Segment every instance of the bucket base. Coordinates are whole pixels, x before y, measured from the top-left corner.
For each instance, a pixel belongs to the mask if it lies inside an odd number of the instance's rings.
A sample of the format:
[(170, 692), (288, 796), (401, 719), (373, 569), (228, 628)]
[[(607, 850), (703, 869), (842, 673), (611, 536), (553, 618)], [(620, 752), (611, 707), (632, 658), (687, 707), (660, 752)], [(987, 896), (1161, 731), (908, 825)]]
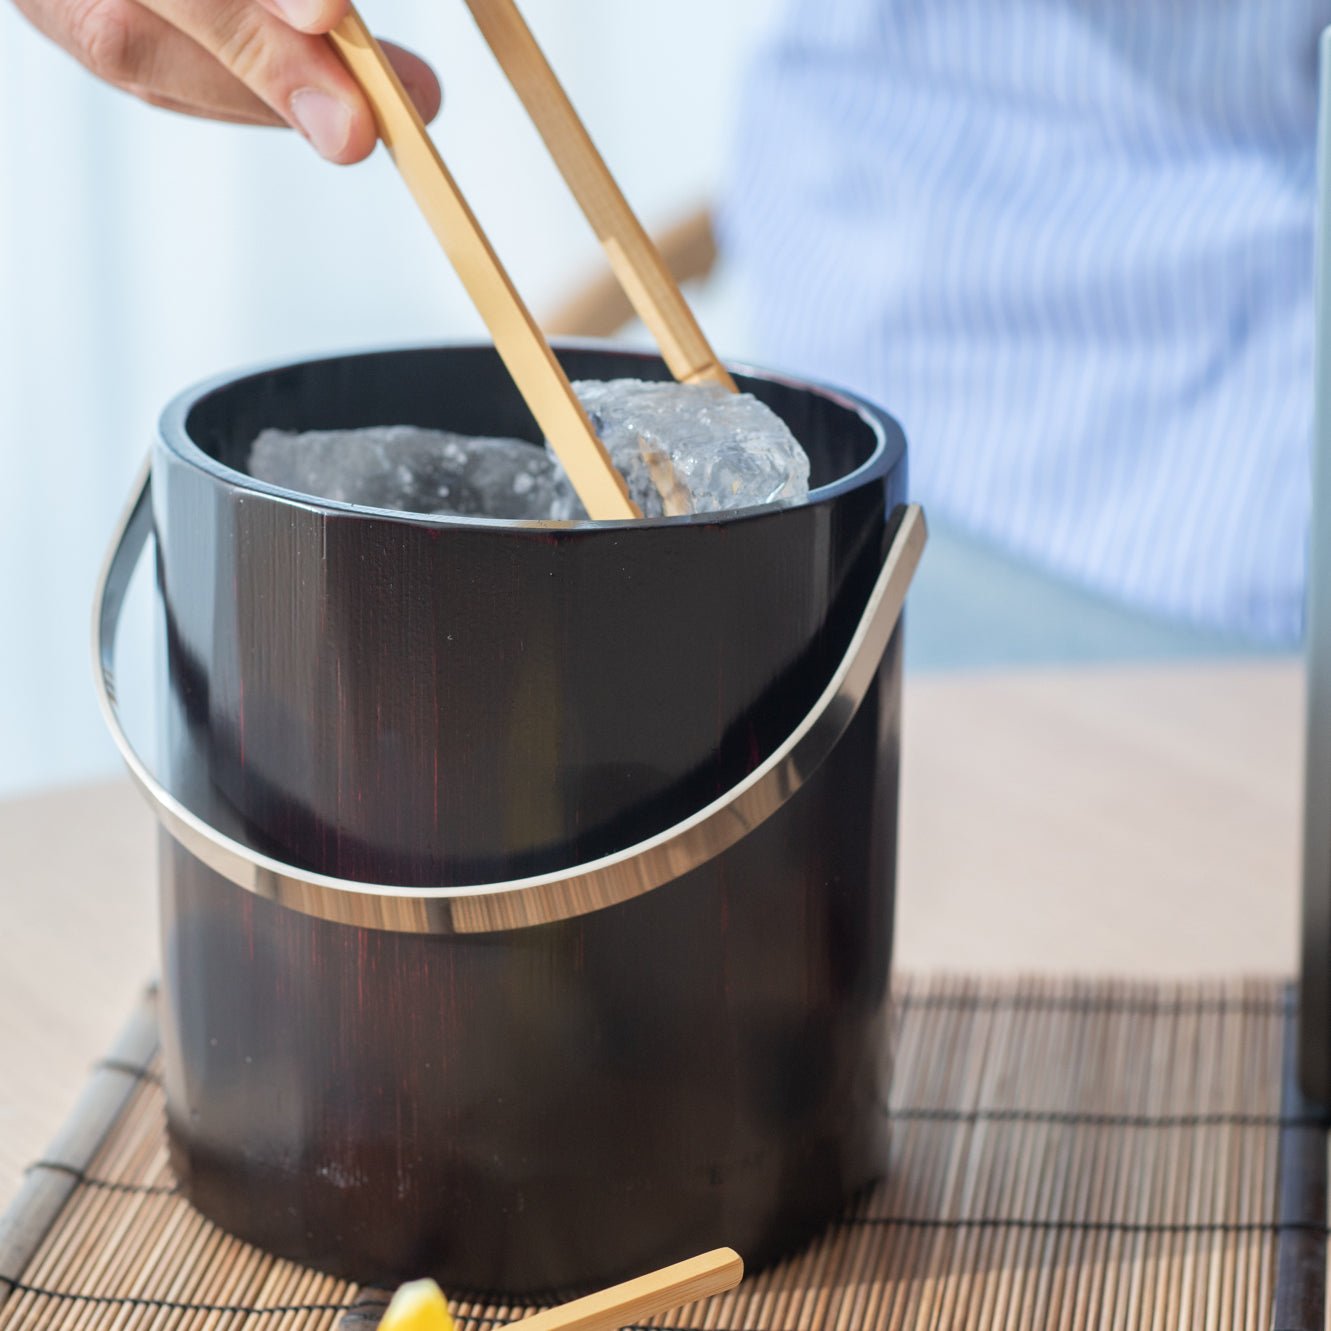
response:
[[(567, 1300), (724, 1245), (737, 1249), (751, 1273), (793, 1254), (815, 1237), (882, 1174), (887, 1157), (887, 1140), (818, 1143), (786, 1160), (799, 1192), (780, 1187), (780, 1202), (762, 1215), (760, 1225), (727, 1214), (725, 1182), (697, 1189), (684, 1208), (677, 1188), (667, 1202), (680, 1219), (673, 1234), (664, 1237), (650, 1192), (630, 1187), (636, 1209), (626, 1210), (617, 1190), (588, 1188), (583, 1195), (551, 1198), (501, 1217), (490, 1207), (473, 1209), (462, 1195), (422, 1230), (405, 1217), (361, 1210), (353, 1201), (325, 1190), (318, 1231), (294, 1232), (289, 1220), (293, 1190), (311, 1202), (309, 1187), (294, 1180), (248, 1173), (238, 1187), (234, 1163), (188, 1155), (172, 1132), (172, 1163), (192, 1204), (222, 1229), (271, 1253), (361, 1285), (392, 1287), (407, 1280), (431, 1276), (453, 1297), (539, 1304)], [(859, 1175), (848, 1173), (847, 1149), (862, 1157)], [(558, 1226), (532, 1222), (532, 1212), (561, 1217)]]

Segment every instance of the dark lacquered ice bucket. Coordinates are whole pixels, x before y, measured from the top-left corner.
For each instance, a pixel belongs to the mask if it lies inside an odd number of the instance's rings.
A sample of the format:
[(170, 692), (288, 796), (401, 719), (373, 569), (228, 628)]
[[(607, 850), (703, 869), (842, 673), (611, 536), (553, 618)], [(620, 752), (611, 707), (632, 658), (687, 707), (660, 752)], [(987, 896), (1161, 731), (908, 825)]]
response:
[[(896, 849), (901, 643), (895, 620), (924, 532), (907, 500), (904, 437), (889, 416), (847, 395), (752, 372), (737, 378), (786, 420), (811, 454), (815, 491), (804, 506), (630, 524), (538, 524), (396, 514), (307, 499), (257, 482), (242, 471), (250, 440), (265, 426), (312, 429), (400, 422), (537, 440), (535, 425), (491, 348), (455, 347), (363, 354), (272, 368), (196, 388), (165, 411), (146, 482), (109, 559), (99, 610), (99, 663), (109, 719), (162, 821), (163, 1043), (173, 1162), (187, 1196), (219, 1225), (271, 1250), (367, 1282), (434, 1274), (451, 1290), (533, 1296), (593, 1287), (723, 1243), (759, 1264), (799, 1245), (885, 1167), (888, 991)], [(148, 534), (154, 534), (165, 660), (161, 778), (154, 778), (120, 736), (114, 708), (113, 640), (125, 583)], [(573, 378), (667, 377), (657, 358), (572, 346), (559, 355)]]

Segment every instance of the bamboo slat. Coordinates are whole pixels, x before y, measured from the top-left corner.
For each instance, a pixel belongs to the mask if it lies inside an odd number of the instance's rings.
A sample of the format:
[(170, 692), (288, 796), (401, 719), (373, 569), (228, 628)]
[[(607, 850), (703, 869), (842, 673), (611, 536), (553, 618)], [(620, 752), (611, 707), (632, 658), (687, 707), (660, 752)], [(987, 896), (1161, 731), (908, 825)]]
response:
[[(681, 1331), (861, 1331), (1186, 1328), (1310, 1330), (1326, 1327), (1325, 1248), (1326, 1121), (1287, 1085), (1292, 1023), (1286, 986), (1273, 982), (1168, 984), (1042, 980), (1000, 984), (952, 978), (901, 982), (893, 1030), (892, 1146), (885, 1179), (808, 1247), (726, 1294), (647, 1322)], [(35, 1168), (0, 1230), (0, 1329), (152, 1328), (156, 1331), (326, 1331), (374, 1326), (386, 1297), (270, 1257), (214, 1229), (179, 1196), (166, 1156), (161, 1093), (142, 1016), (91, 1085), (85, 1109)], [(458, 1331), (490, 1331), (533, 1310), (458, 1302)]]

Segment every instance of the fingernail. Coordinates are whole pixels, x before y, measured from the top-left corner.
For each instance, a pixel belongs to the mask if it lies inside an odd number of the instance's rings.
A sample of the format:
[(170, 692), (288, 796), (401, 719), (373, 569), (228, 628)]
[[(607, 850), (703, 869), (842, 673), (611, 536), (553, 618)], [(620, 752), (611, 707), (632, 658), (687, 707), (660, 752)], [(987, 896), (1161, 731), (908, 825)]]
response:
[(319, 0), (275, 0), (275, 4), (287, 22), (298, 29), (302, 29), (313, 26), (322, 17), (322, 6)]
[(319, 89), (305, 88), (293, 93), (290, 103), (292, 115), (307, 138), (319, 153), (328, 159), (335, 159), (346, 146), (350, 135), (352, 117), (350, 109), (339, 99)]

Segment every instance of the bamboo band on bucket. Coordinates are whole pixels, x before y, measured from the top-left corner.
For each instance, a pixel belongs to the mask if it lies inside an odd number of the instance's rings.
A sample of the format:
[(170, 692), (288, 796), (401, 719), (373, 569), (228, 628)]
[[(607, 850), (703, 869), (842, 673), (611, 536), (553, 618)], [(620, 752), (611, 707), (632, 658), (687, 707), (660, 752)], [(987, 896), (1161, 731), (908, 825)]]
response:
[(642, 517), (548, 343), (508, 275), (457, 184), (438, 153), (422, 120), (381, 48), (353, 7), (329, 36), (333, 46), (365, 94), (373, 110), (381, 138), (490, 332), (498, 351), (537, 422), (558, 455), (589, 515), (598, 521)]

